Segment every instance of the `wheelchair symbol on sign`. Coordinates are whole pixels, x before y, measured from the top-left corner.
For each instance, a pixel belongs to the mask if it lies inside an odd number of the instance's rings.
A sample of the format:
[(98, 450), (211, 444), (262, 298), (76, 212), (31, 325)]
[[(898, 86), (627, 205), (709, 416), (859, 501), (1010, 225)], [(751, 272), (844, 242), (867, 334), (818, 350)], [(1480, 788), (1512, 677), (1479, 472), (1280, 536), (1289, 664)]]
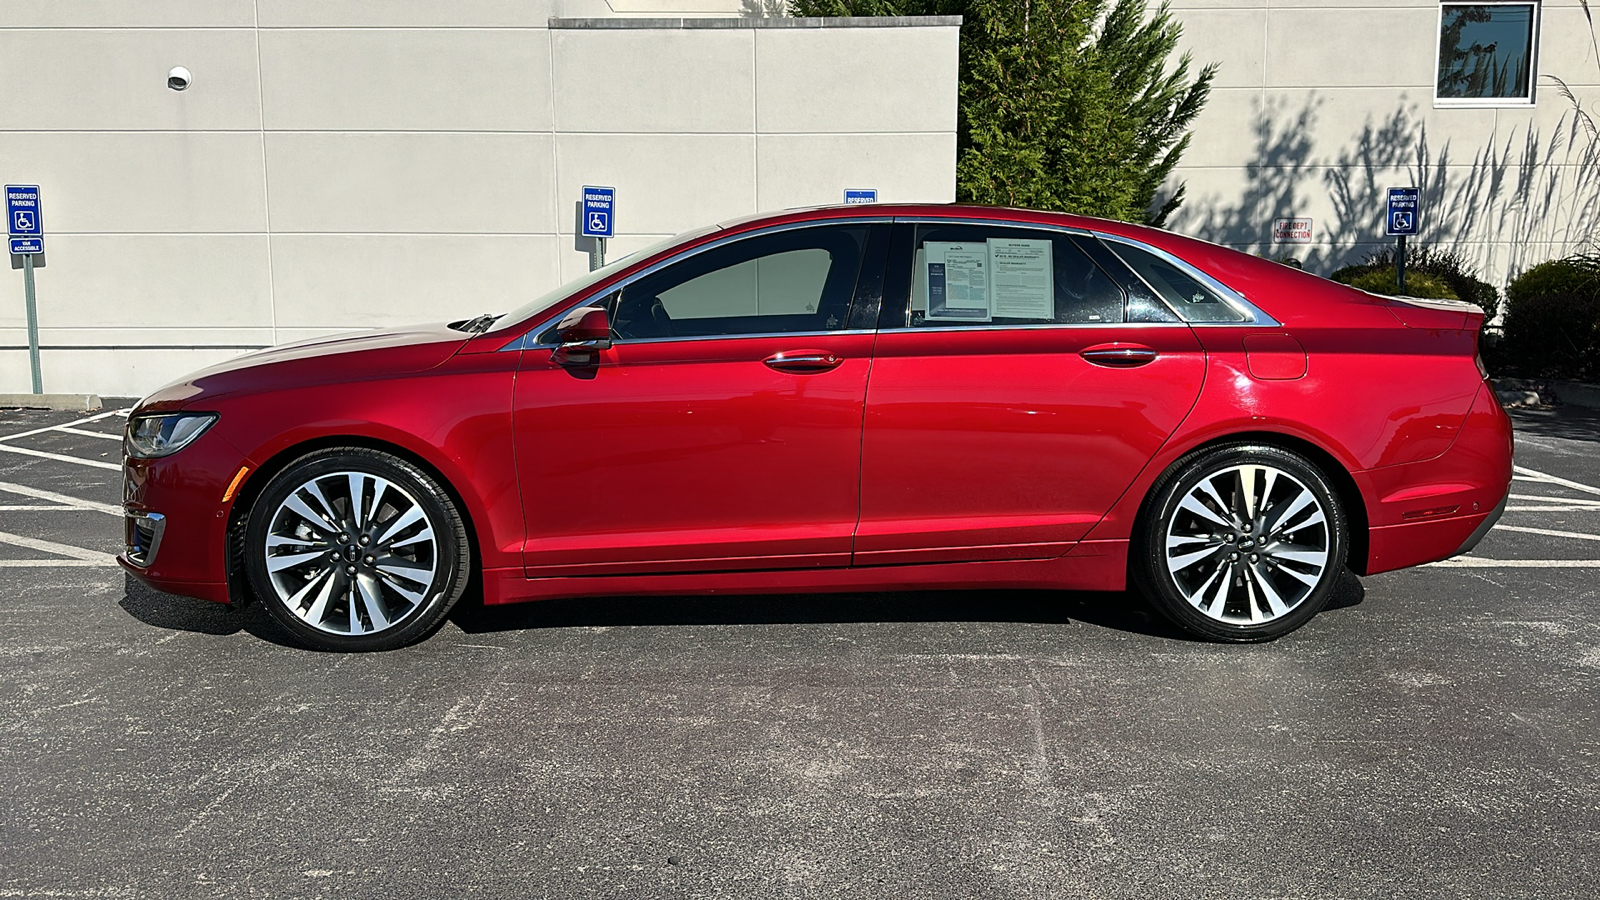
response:
[(1397, 211), (1392, 214), (1394, 231), (1411, 231), (1413, 223), (1412, 213), (1403, 211)]
[(603, 231), (607, 230), (606, 214), (600, 212), (591, 212), (589, 220), (589, 231)]
[(29, 212), (25, 211), (14, 211), (14, 231), (19, 232), (30, 232), (36, 229), (34, 216)]

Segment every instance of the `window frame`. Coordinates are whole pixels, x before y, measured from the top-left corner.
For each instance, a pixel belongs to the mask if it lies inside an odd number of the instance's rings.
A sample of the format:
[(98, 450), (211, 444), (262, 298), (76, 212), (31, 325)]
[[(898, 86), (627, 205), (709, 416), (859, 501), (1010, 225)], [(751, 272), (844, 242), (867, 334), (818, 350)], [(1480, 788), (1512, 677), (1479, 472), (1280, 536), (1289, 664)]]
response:
[(888, 256), (888, 236), (878, 237), (895, 220), (888, 216), (860, 216), (784, 223), (718, 237), (670, 256), (597, 290), (583, 288), (551, 308), (552, 312), (518, 338), (501, 347), (501, 352), (555, 348), (559, 344), (540, 340), (573, 309), (581, 305), (611, 304), (628, 286), (663, 269), (703, 253), (722, 248), (739, 241), (798, 229), (858, 225), (869, 227), (844, 328), (826, 331), (670, 337), (626, 340), (617, 343), (636, 344), (649, 342), (726, 340), (796, 336), (813, 336), (873, 332), (876, 328), (861, 323), (863, 305), (872, 305), (872, 321), (876, 320), (877, 307), (881, 301), (884, 259)]
[[(1071, 226), (981, 217), (935, 217), (903, 216), (894, 218), (895, 232), (888, 257), (878, 328), (879, 333), (922, 333), (1015, 330), (1106, 328), (1138, 329), (1149, 328), (1275, 328), (1282, 324), (1217, 279), (1163, 249), (1134, 238)], [(1217, 294), (1227, 305), (1245, 317), (1241, 322), (1189, 322), (1132, 268), (1118, 257), (1119, 271), (1111, 271), (1093, 254), (1085, 255), (1117, 284), (1131, 280), (1143, 285), (1176, 319), (1169, 322), (1137, 322), (1125, 320), (1119, 323), (1051, 323), (1027, 325), (1003, 325), (979, 328), (973, 323), (942, 326), (909, 325), (915, 226), (932, 224), (962, 224), (1027, 229), (1065, 234), (1108, 243), (1123, 243), (1148, 252), (1166, 261)], [(1114, 248), (1107, 248), (1114, 258)], [(1125, 307), (1127, 289), (1124, 285)]]
[[(1116, 272), (1110, 271), (1090, 253), (1076, 246), (1076, 239), (1092, 239), (1090, 232), (1082, 229), (1043, 226), (1036, 223), (995, 220), (980, 220), (935, 218), (917, 219), (901, 218), (896, 220), (897, 224), (906, 226), (911, 255), (907, 262), (909, 271), (915, 268), (916, 234), (919, 229), (955, 226), (1001, 228), (1024, 232), (1032, 231), (1064, 236), (1086, 263), (1101, 273), (1121, 296), (1122, 318), (1117, 321), (1097, 322), (1076, 322), (996, 323), (991, 321), (925, 320), (921, 325), (911, 325), (913, 305), (909, 291), (914, 290), (915, 273), (912, 272), (903, 308), (898, 317), (902, 322), (886, 328), (880, 318), (880, 331), (903, 331), (925, 332), (963, 330), (1012, 330), (1075, 326), (1112, 327), (1127, 323), (1128, 296), (1126, 287)], [(899, 265), (892, 255), (888, 265)]]
[[(1462, 108), (1470, 109), (1501, 108), (1527, 109), (1535, 107), (1537, 102), (1539, 69), (1539, 52), (1542, 23), (1542, 2), (1538, 0), (1440, 0), (1434, 36), (1435, 53), (1433, 58), (1432, 75), (1433, 106), (1439, 109)], [(1443, 18), (1446, 6), (1526, 6), (1532, 10), (1528, 55), (1528, 92), (1526, 97), (1441, 97), (1439, 93), (1439, 63), (1443, 50)]]

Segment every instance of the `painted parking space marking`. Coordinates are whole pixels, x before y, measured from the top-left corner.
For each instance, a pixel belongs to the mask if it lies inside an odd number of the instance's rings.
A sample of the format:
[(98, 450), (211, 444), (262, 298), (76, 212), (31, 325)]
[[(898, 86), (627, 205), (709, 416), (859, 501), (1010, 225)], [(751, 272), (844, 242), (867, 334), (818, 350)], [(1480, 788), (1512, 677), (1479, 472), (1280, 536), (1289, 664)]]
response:
[(67, 557), (69, 559), (16, 560), (12, 559), (0, 560), (0, 566), (7, 567), (83, 565), (102, 566), (115, 565), (115, 557), (111, 554), (0, 531), (0, 543)]
[(1530, 560), (1516, 559), (1488, 559), (1467, 556), (1448, 559), (1428, 564), (1423, 567), (1458, 568), (1600, 568), (1600, 560), (1534, 559)]
[(40, 500), (47, 500), (65, 507), (102, 512), (120, 518), (125, 514), (120, 507), (24, 485), (0, 481), (0, 491)]
[(7, 435), (0, 435), (0, 451), (121, 472), (122, 466), (118, 463), (113, 463), (22, 447), (11, 446), (8, 442), (23, 438), (50, 433), (60, 433), (121, 441), (120, 437), (99, 432), (84, 430), (77, 427), (116, 416), (126, 417), (132, 409), (116, 409), (57, 425), (42, 427)]
[(1524, 467), (1513, 465), (1514, 480), (1532, 481), (1558, 485), (1590, 494), (1600, 495), (1600, 487), (1593, 486), (1547, 474)]
[[(1451, 568), (1525, 568), (1580, 569), (1600, 568), (1600, 559), (1492, 559), (1466, 555), (1431, 563), (1428, 567)], [(1510, 493), (1507, 499), (1519, 501), (1518, 505), (1507, 505), (1506, 512), (1543, 513), (1568, 512), (1600, 512), (1600, 500), (1556, 494)], [(1600, 487), (1552, 475), (1523, 466), (1513, 465), (1513, 481), (1528, 485), (1538, 484), (1565, 491), (1600, 496)], [(1502, 520), (1492, 530), (1600, 543), (1600, 534), (1511, 524)]]
[(121, 471), (123, 467), (119, 464), (84, 459), (77, 457), (26, 448), (8, 446), (0, 441), (0, 451), (25, 455), (88, 466), (114, 471)]
[(1509, 525), (1497, 524), (1495, 529), (1507, 531), (1573, 539), (1600, 541), (1600, 535), (1576, 532)]

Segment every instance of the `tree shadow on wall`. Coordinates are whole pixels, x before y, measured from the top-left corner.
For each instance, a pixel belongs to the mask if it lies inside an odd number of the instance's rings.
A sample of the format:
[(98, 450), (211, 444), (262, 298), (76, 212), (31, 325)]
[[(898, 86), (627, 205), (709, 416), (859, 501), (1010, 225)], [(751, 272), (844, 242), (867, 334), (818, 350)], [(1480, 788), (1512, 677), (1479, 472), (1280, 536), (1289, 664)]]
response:
[[(1423, 213), (1423, 239), (1435, 246), (1458, 251), (1485, 271), (1513, 274), (1543, 259), (1587, 249), (1600, 229), (1600, 146), (1569, 112), (1544, 136), (1532, 124), (1497, 133), (1467, 156), (1452, 140), (1435, 147), (1415, 104), (1403, 102), (1389, 115), (1369, 116), (1361, 129), (1329, 156), (1315, 152), (1316, 137), (1321, 99), (1314, 95), (1296, 110), (1287, 101), (1268, 101), (1253, 117), (1254, 148), (1245, 169), (1246, 185), (1235, 201), (1214, 194), (1193, 200), (1174, 216), (1173, 229), (1263, 255), (1298, 255), (1309, 271), (1326, 273), (1393, 242), (1382, 233), (1387, 187), (1418, 186)], [(1271, 220), (1322, 206), (1318, 195), (1325, 197), (1334, 214), (1315, 224), (1317, 244), (1303, 247), (1270, 243)]]

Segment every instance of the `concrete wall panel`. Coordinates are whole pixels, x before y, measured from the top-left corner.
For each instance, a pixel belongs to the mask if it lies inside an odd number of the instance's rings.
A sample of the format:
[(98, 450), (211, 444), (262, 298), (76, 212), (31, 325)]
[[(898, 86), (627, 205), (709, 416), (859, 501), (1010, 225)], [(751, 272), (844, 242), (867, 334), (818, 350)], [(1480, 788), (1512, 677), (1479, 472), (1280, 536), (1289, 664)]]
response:
[(443, 321), (511, 310), (556, 284), (556, 238), (552, 236), (348, 235), (278, 235), (273, 238), (273, 279), (279, 327), (288, 329), (323, 328), (338, 330)]
[(958, 28), (952, 27), (902, 29), (760, 29), (756, 33), (758, 131), (765, 132), (952, 132), (955, 127)]
[(263, 30), (261, 48), (266, 128), (290, 130), (540, 131), (550, 129), (548, 32), (527, 30), (349, 29)]
[(582, 184), (602, 184), (617, 187), (616, 226), (620, 231), (669, 234), (752, 212), (756, 207), (754, 135), (589, 135), (563, 134), (557, 136), (557, 164), (560, 180), (557, 196), (557, 228), (571, 235), (577, 228), (575, 209)]
[[(9, 73), (29, 73), (26, 79), (10, 77), (7, 89), (0, 92), (0, 130), (53, 130), (154, 129), (195, 130), (260, 129), (255, 37), (252, 30), (166, 29), (99, 30), (79, 29), (0, 29), (0, 57)], [(165, 87), (169, 70), (182, 64), (195, 75), (192, 89), (180, 93)]]
[(152, 132), (0, 132), (0, 169), (10, 181), (41, 184), (46, 232), (262, 232), (266, 226), (261, 140), (259, 133)]
[(1197, 72), (1207, 64), (1218, 63), (1219, 68), (1213, 83), (1214, 89), (1249, 86), (1258, 88), (1264, 84), (1267, 34), (1267, 17), (1259, 10), (1233, 9), (1217, 9), (1181, 18), (1182, 32), (1179, 50), (1192, 53), (1192, 71)]
[[(61, 234), (47, 238), (48, 266), (36, 271), (40, 327), (151, 328), (177, 329), (258, 327), (271, 328), (272, 318), (267, 235), (117, 235)], [(20, 322), (21, 305), (15, 305)]]
[(1438, 6), (1369, 9), (1273, 9), (1270, 14), (1265, 76), (1268, 83), (1280, 87), (1318, 87), (1367, 86), (1432, 90), (1436, 69)]
[(287, 232), (450, 233), (536, 233), (549, 231), (552, 190), (550, 136), (536, 134), (311, 133), (269, 132), (266, 139), (274, 231)]
[(950, 202), (954, 201), (955, 139), (953, 134), (856, 135), (763, 135), (758, 138), (758, 167), (762, 174), (758, 208), (769, 210), (842, 203), (844, 188), (877, 188), (879, 202)]
[(126, 0), (58, 0), (58, 2), (7, 2), (0, 5), (0, 28), (21, 27), (52, 27), (129, 28), (170, 27), (192, 28), (207, 27), (252, 27), (255, 23), (255, 0)]
[(562, 132), (622, 132), (713, 133), (746, 132), (754, 130), (753, 79), (753, 29), (686, 30), (682, 29), (562, 29), (551, 32), (555, 79), (554, 97), (556, 126)]
[(544, 27), (559, 0), (414, 0), (257, 0), (261, 27), (422, 27), (467, 28)]

